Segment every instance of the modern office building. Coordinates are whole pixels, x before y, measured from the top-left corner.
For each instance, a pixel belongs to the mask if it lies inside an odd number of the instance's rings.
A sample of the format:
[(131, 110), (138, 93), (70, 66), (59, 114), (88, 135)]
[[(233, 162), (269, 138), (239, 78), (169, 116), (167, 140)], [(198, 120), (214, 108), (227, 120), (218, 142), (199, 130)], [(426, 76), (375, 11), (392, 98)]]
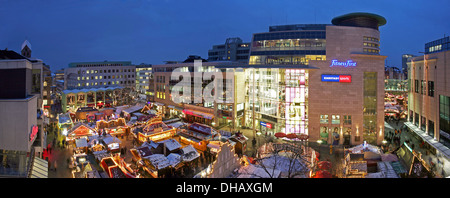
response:
[(225, 44), (215, 45), (214, 45), (212, 49), (208, 50), (208, 61), (227, 61), (238, 62), (247, 63), (249, 55), (250, 43), (244, 43), (241, 38), (237, 37), (233, 38), (227, 38), (225, 42)]
[(136, 92), (138, 93), (138, 97), (144, 100), (149, 101), (153, 101), (153, 99), (154, 93), (152, 84), (153, 85), (152, 81), (153, 81), (152, 69), (152, 65), (150, 64), (139, 64), (141, 65), (136, 65), (136, 83), (135, 81), (136, 87)]
[(64, 80), (65, 88), (61, 94), (61, 107), (63, 112), (71, 111), (74, 112), (80, 107), (105, 107), (116, 105), (120, 103), (126, 103), (125, 96), (130, 96), (136, 88), (135, 84), (136, 80), (136, 66), (132, 65), (130, 61), (105, 61), (103, 62), (80, 62), (70, 63), (68, 68), (64, 68)]
[[(21, 54), (8, 50), (0, 50), (0, 149), (0, 177), (28, 177), (32, 174), (35, 161), (41, 161), (45, 164), (46, 162), (41, 159), (43, 149), (46, 145), (45, 141), (46, 137), (43, 110), (43, 95), (44, 63), (40, 59), (31, 58), (31, 46), (27, 40), (23, 44)], [(41, 176), (46, 178), (46, 171)]]
[[(235, 72), (231, 69), (225, 69), (236, 67), (247, 66), (247, 64), (242, 64), (235, 62), (208, 62), (199, 60), (199, 61), (171, 64), (153, 65), (154, 85), (155, 94), (154, 101), (163, 115), (164, 119), (176, 118), (180, 117), (189, 122), (197, 122), (211, 125), (216, 127), (225, 126), (231, 126), (235, 128), (233, 120), (243, 120), (243, 114), (244, 96), (242, 92), (244, 89), (244, 79), (243, 72)], [(204, 102), (202, 95), (206, 87), (211, 86), (220, 90), (218, 84), (214, 84), (212, 79), (208, 79), (203, 75), (216, 71), (220, 71), (216, 68), (221, 68), (220, 72), (223, 78), (223, 92), (225, 95), (218, 96), (214, 102)], [(183, 86), (188, 84), (190, 91), (190, 95), (184, 94), (183, 90), (179, 93), (182, 97), (174, 98), (173, 91), (173, 86)], [(186, 82), (176, 77), (183, 76), (182, 79), (187, 80), (191, 82)], [(200, 92), (196, 92), (195, 87), (198, 85)], [(175, 79), (171, 79), (173, 74)], [(182, 100), (177, 102), (178, 98)], [(226, 89), (228, 86), (229, 90)]]
[(413, 133), (416, 138), (423, 142), (429, 150), (428, 154), (423, 153), (424, 158), (429, 165), (432, 159), (434, 164), (442, 163), (437, 167), (446, 171), (438, 171), (439, 175), (447, 177), (450, 173), (450, 164), (449, 162), (450, 156), (450, 86), (450, 37), (445, 37), (425, 44), (425, 55), (410, 58), (407, 63), (410, 88), (408, 96), (408, 121), (405, 125), (409, 131)]
[(65, 89), (75, 89), (92, 88), (96, 88), (108, 86), (114, 86), (129, 87), (135, 89), (135, 72), (136, 66), (132, 65), (130, 61), (106, 61), (102, 62), (80, 62), (70, 63), (68, 68), (64, 68), (64, 77)]
[(379, 27), (386, 23), (386, 19), (378, 15), (367, 13), (352, 13), (334, 18), (331, 24), (307, 24), (271, 26), (268, 32), (254, 34), (252, 38), (248, 68), (244, 68), (246, 78), (245, 120), (242, 124), (256, 129), (263, 133), (274, 134), (278, 132), (289, 133), (303, 133), (309, 135), (309, 141), (315, 141), (320, 140), (327, 143), (355, 145), (366, 142), (379, 145), (384, 138), (384, 62), (386, 56), (380, 55), (380, 34)]

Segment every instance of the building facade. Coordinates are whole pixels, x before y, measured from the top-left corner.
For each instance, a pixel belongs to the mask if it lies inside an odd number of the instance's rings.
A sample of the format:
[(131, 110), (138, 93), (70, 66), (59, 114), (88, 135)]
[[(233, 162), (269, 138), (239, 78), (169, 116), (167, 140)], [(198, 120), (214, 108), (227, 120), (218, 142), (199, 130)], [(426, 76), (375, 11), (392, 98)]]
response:
[(31, 58), (31, 45), (26, 41), (22, 47), (22, 55), (10, 50), (0, 50), (0, 114), (2, 118), (0, 120), (0, 177), (28, 177), (31, 169), (34, 157), (42, 157), (43, 148), (46, 147), (46, 137), (43, 110), (43, 95), (44, 63), (38, 59)]
[[(428, 145), (433, 157), (438, 157), (440, 162), (448, 162), (450, 158), (450, 112), (449, 108), (450, 94), (450, 52), (449, 43), (450, 37), (446, 37), (425, 44), (425, 54), (409, 59), (408, 64), (408, 72), (410, 87), (408, 95), (408, 122), (405, 122), (405, 127), (419, 139)], [(449, 163), (443, 163), (442, 169), (447, 171), (437, 172), (443, 176), (448, 177), (450, 168)], [(424, 158), (429, 164), (432, 158)], [(432, 161), (436, 164), (438, 162)]]
[(68, 68), (64, 68), (64, 77), (65, 89), (70, 89), (95, 88), (109, 86), (114, 86), (129, 87), (135, 89), (135, 84), (136, 66), (132, 65), (130, 61), (105, 61), (103, 62), (80, 62), (70, 63)]
[(233, 38), (227, 38), (225, 44), (215, 45), (214, 45), (212, 49), (208, 50), (208, 61), (225, 61), (240, 62), (244, 63), (248, 62), (250, 43), (247, 43), (243, 42), (241, 38), (237, 37)]
[[(234, 69), (228, 69), (234, 67), (243, 67), (247, 65), (234, 62), (204, 62), (200, 61), (173, 64), (153, 65), (155, 103), (162, 112), (165, 119), (176, 118), (180, 117), (189, 122), (197, 122), (211, 125), (216, 127), (225, 126), (229, 126), (235, 128), (239, 122), (238, 120), (243, 120), (243, 112), (244, 98), (242, 92), (244, 89), (244, 79), (243, 72), (235, 72)], [(214, 99), (214, 102), (204, 102), (202, 96), (203, 92), (208, 85), (220, 90), (216, 83), (215, 85), (212, 80), (203, 75), (216, 71), (221, 74), (223, 78), (223, 94)], [(173, 92), (174, 86), (185, 86), (189, 86), (190, 94), (186, 94), (182, 91), (179, 92), (181, 97), (174, 97)], [(176, 78), (182, 75), (184, 80), (190, 80), (190, 83)], [(177, 102), (177, 98), (181, 98), (181, 101)], [(200, 88), (197, 93), (196, 86)], [(241, 92), (237, 95), (236, 91)], [(171, 78), (175, 74), (174, 79)]]
[(142, 64), (140, 65), (136, 65), (136, 83), (135, 81), (136, 87), (136, 91), (138, 95), (139, 98), (148, 101), (152, 101), (154, 100), (153, 96), (154, 96), (153, 86), (152, 80), (153, 82), (152, 65), (146, 64)]
[(386, 57), (379, 54), (380, 33), (378, 27), (383, 25), (387, 22), (382, 16), (366, 13), (353, 13), (334, 18), (331, 25), (321, 24), (307, 24), (276, 26), (269, 27), (269, 32), (254, 34), (252, 39), (248, 69), (244, 69), (246, 77), (246, 86), (245, 125), (256, 129), (264, 133), (273, 134), (278, 132), (289, 133), (303, 133), (309, 135), (309, 141), (315, 141), (320, 140), (329, 144), (342, 144), (355, 145), (366, 141), (373, 144), (380, 144), (384, 137), (384, 113), (383, 109), (384, 87), (384, 61)]

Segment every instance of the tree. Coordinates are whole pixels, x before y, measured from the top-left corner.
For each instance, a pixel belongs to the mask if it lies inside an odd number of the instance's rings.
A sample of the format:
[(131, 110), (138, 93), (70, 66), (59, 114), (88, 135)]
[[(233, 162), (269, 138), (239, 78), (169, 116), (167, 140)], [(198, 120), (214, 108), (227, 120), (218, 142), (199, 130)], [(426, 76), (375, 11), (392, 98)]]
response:
[(295, 144), (279, 143), (276, 144), (272, 143), (267, 143), (259, 148), (257, 157), (256, 161), (259, 166), (268, 174), (270, 178), (277, 176), (277, 171), (281, 171), (282, 174), (289, 178), (292, 178), (300, 176), (305, 176), (309, 171), (308, 167), (309, 163), (305, 158), (303, 151), (300, 146)]

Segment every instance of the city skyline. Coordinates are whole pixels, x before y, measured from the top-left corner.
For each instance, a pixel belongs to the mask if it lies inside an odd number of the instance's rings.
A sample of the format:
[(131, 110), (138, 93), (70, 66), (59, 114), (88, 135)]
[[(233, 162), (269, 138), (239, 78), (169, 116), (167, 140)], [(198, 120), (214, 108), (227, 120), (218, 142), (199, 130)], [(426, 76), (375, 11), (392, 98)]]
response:
[(44, 3), (31, 1), (12, 2), (3, 0), (0, 10), (0, 20), (4, 26), (0, 33), (0, 47), (20, 52), (20, 45), (27, 39), (33, 46), (32, 57), (42, 58), (53, 71), (67, 67), (70, 62), (97, 61), (130, 61), (137, 65), (141, 63), (154, 64), (161, 64), (165, 61), (181, 61), (190, 55), (198, 55), (205, 59), (209, 50), (214, 45), (224, 43), (227, 38), (240, 37), (245, 42), (250, 42), (253, 33), (265, 32), (273, 25), (300, 24), (330, 24), (334, 17), (353, 12), (368, 12), (380, 15), (387, 19), (387, 24), (381, 27), (380, 54), (388, 56), (387, 65), (401, 68), (401, 54), (420, 54), (424, 49), (424, 43), (441, 38), (450, 33), (449, 28), (438, 24), (445, 24), (444, 20), (450, 16), (444, 9), (449, 6), (435, 6), (449, 4), (447, 1), (433, 1), (433, 5), (426, 1), (416, 1), (394, 2), (384, 1), (368, 6), (366, 2), (352, 1), (338, 2), (290, 2), (266, 1), (259, 3), (252, 1), (217, 1), (213, 2), (201, 1), (186, 2), (168, 1), (57, 1)]

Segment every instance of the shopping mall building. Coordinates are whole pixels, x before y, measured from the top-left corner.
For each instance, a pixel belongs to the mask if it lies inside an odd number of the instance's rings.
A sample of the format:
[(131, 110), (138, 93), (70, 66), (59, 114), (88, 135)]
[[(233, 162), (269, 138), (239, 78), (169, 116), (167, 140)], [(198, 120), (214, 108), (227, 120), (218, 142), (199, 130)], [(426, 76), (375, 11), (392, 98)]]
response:
[(322, 141), (328, 143), (354, 145), (366, 142), (380, 145), (384, 137), (384, 64), (386, 56), (380, 55), (380, 35), (379, 26), (386, 24), (386, 19), (378, 15), (366, 13), (352, 13), (334, 18), (332, 24), (310, 24), (271, 26), (268, 32), (253, 34), (250, 51), (249, 63), (248, 68), (244, 68), (246, 79), (246, 93), (244, 120), (242, 124), (268, 134), (274, 134), (278, 132), (289, 133), (304, 133), (309, 135), (309, 141)]
[(436, 164), (437, 172), (442, 176), (448, 177), (450, 173), (450, 138), (450, 77), (450, 70), (449, 66), (450, 60), (450, 37), (448, 36), (437, 40), (429, 42), (425, 44), (425, 55), (413, 57), (407, 60), (409, 82), (408, 105), (408, 120), (405, 124), (405, 128), (410, 132), (412, 137), (409, 146), (413, 148), (427, 150), (422, 153), (422, 158), (429, 164)]
[(386, 24), (386, 19), (378, 15), (366, 13), (352, 13), (334, 18), (331, 24), (308, 24), (269, 26), (269, 32), (255, 33), (252, 38), (248, 64), (216, 62), (203, 62), (201, 72), (215, 68), (232, 75), (223, 81), (234, 85), (232, 93), (234, 100), (220, 104), (214, 103), (209, 104), (185, 105), (170, 102), (173, 98), (169, 88), (178, 83), (169, 79), (170, 72), (175, 68), (185, 67), (186, 72), (194, 73), (194, 63), (184, 63), (160, 65), (153, 65), (155, 80), (155, 101), (164, 107), (165, 115), (180, 114), (185, 117), (189, 115), (196, 117), (207, 124), (220, 125), (228, 122), (230, 127), (236, 130), (240, 128), (251, 128), (264, 134), (273, 135), (278, 132), (289, 133), (304, 133), (309, 135), (309, 141), (321, 141), (328, 144), (341, 144), (354, 145), (363, 143), (380, 144), (384, 137), (384, 64), (386, 56), (380, 55), (380, 35), (379, 26)]

